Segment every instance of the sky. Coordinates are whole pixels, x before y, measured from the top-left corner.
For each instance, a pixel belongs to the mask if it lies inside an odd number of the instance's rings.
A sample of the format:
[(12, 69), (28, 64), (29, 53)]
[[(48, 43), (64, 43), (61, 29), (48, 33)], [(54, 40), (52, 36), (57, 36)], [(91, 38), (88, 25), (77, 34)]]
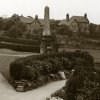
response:
[(45, 6), (49, 6), (50, 8), (50, 18), (53, 19), (65, 19), (66, 17), (66, 15), (68, 12), (70, 17), (75, 15), (78, 16), (83, 16), (85, 12), (86, 14), (87, 12), (87, 16), (91, 23), (100, 24), (100, 0), (0, 0), (0, 16), (7, 16), (9, 17), (13, 15), (14, 14), (16, 14), (26, 16), (30, 16), (34, 17), (37, 14), (39, 18), (44, 18), (44, 8)]

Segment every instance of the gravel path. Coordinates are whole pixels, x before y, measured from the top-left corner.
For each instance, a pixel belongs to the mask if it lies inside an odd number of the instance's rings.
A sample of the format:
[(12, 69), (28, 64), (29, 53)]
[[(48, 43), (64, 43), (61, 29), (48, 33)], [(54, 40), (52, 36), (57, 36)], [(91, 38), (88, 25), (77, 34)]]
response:
[(29, 91), (23, 93), (19, 92), (16, 92), (13, 88), (8, 82), (2, 75), (1, 73), (0, 76), (0, 100), (45, 100), (46, 98), (47, 97), (48, 97), (57, 90), (58, 90), (64, 86), (66, 81), (65, 80), (61, 81), (54, 82), (46, 85), (37, 89)]

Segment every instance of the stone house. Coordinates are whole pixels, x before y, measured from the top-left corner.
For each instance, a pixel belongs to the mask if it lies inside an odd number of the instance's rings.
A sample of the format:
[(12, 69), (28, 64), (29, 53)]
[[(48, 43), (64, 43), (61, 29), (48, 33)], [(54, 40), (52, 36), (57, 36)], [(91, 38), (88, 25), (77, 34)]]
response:
[(39, 19), (37, 15), (36, 14), (35, 18), (34, 18), (30, 16), (26, 17), (20, 16), (20, 18), (21, 22), (25, 23), (27, 25), (27, 29), (30, 33), (34, 33), (32, 32), (36, 29), (43, 29), (44, 24), (44, 20), (43, 19)]
[[(27, 30), (30, 31), (28, 32), (32, 34), (35, 29), (43, 29), (44, 27), (44, 19), (37, 18), (39, 17), (36, 15), (35, 18), (34, 18), (30, 16), (27, 17), (21, 16), (20, 17), (21, 22), (25, 23), (27, 26)], [(54, 25), (53, 24), (55, 25), (55, 23), (60, 22), (59, 20), (50, 19), (50, 24)], [(50, 25), (50, 27), (51, 27), (51, 26)]]
[(83, 16), (73, 16), (70, 18), (69, 19), (69, 14), (67, 14), (66, 17), (66, 19), (61, 20), (61, 22), (57, 25), (66, 25), (71, 29), (73, 33), (82, 33), (86, 35), (89, 35), (89, 21), (87, 17), (87, 14), (86, 14)]

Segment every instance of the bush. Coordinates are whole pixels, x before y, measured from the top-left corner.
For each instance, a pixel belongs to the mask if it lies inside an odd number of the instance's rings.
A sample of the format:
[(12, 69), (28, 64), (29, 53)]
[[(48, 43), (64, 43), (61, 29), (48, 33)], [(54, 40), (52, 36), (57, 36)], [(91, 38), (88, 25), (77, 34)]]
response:
[[(73, 74), (71, 75), (66, 83), (66, 85), (61, 89), (52, 94), (51, 97), (59, 97), (65, 100), (81, 100), (81, 99), (83, 100), (100, 100), (100, 80), (99, 76), (100, 78), (100, 73), (94, 69), (94, 66), (89, 66), (83, 65), (85, 66), (80, 65), (82, 66), (75, 66)], [(82, 98), (80, 99), (78, 98)]]
[[(86, 53), (76, 52), (67, 52), (65, 53), (46, 54), (36, 55), (20, 58), (16, 60), (10, 64), (10, 72), (11, 76), (15, 79), (28, 79), (33, 80), (37, 78), (42, 75), (45, 75), (54, 73), (58, 73), (59, 71), (66, 70), (71, 70), (78, 64), (89, 65), (93, 65), (93, 59), (90, 55)], [(78, 58), (82, 59), (81, 61), (79, 60), (78, 59)]]
[(80, 100), (77, 98), (82, 98), (84, 100), (100, 100), (100, 78), (99, 80), (100, 74), (99, 75), (98, 71), (95, 70), (93, 66), (83, 66), (79, 67), (81, 66), (76, 66), (75, 69), (74, 73), (72, 77), (70, 79), (66, 84), (65, 89), (66, 99), (64, 100), (72, 100), (70, 99), (75, 100)]
[(29, 52), (35, 52), (39, 53), (40, 51), (40, 47), (35, 45), (31, 46), (33, 45), (26, 45), (20, 44), (10, 43), (6, 42), (5, 44), (5, 42), (1, 42), (0, 44), (0, 48), (4, 48), (11, 49), (16, 51)]
[(27, 39), (22, 39), (16, 38), (4, 37), (0, 37), (0, 41), (3, 42), (14, 43), (28, 45), (33, 45), (40, 46), (40, 41), (38, 39), (34, 38), (33, 40)]
[[(92, 55), (91, 57), (88, 53), (82, 52), (61, 52), (63, 53), (47, 54), (35, 55), (21, 58), (17, 59), (13, 62), (10, 65), (10, 74), (13, 80), (19, 80), (17, 81), (25, 80), (30, 81), (32, 86), (31, 88), (27, 87), (29, 88), (28, 90), (36, 88), (45, 84), (49, 82), (50, 82), (62, 79), (60, 75), (59, 76), (59, 71), (63, 71), (65, 72), (67, 70), (71, 70), (77, 65), (81, 65), (82, 63), (83, 67), (85, 65), (89, 66), (90, 64), (92, 67), (93, 63), (93, 60)], [(14, 83), (13, 86), (14, 86), (18, 85)], [(62, 98), (63, 96), (63, 92), (61, 96)], [(79, 60), (80, 59), (82, 60)]]

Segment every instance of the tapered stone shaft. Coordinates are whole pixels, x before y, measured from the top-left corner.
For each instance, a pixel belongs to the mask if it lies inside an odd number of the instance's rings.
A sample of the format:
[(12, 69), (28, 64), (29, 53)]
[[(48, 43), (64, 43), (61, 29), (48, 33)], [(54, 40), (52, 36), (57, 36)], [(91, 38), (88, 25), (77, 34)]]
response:
[(50, 25), (49, 12), (49, 8), (50, 7), (46, 6), (44, 12), (44, 26), (43, 35), (46, 36), (50, 36), (51, 35), (50, 32)]

